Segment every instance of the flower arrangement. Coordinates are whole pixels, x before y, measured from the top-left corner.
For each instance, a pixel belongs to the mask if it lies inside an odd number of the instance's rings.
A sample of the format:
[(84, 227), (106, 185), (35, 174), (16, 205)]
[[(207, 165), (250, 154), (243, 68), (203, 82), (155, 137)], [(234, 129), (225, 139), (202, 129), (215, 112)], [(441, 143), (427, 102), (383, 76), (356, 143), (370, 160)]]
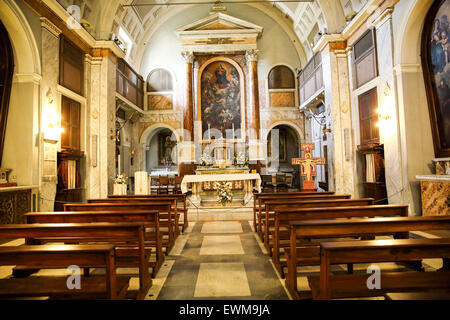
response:
[(231, 203), (232, 201), (232, 194), (231, 189), (232, 185), (231, 182), (215, 182), (215, 187), (217, 191), (217, 202), (225, 206), (227, 202)]
[(201, 156), (200, 163), (201, 166), (210, 166), (212, 164), (212, 160), (209, 154), (205, 153), (204, 152)]
[(126, 184), (128, 178), (127, 178), (125, 173), (121, 173), (123, 174), (118, 174), (114, 180), (114, 183), (117, 184)]
[(245, 163), (245, 158), (246, 160), (245, 153), (246, 152), (240, 151), (237, 156), (237, 163), (241, 165)]

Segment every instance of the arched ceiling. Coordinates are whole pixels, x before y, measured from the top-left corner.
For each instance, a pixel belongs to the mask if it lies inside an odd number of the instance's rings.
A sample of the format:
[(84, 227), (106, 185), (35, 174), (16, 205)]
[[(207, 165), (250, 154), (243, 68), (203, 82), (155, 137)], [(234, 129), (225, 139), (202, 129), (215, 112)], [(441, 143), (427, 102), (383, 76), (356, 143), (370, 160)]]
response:
[[(133, 66), (139, 66), (145, 46), (147, 41), (163, 22), (177, 14), (181, 14), (184, 10), (188, 10), (193, 5), (163, 5), (166, 3), (212, 1), (209, 0), (80, 0), (56, 0), (66, 9), (74, 5), (80, 8), (81, 19), (85, 21), (86, 29), (98, 40), (111, 39), (111, 32), (117, 36), (121, 26), (133, 43), (131, 50), (127, 55), (128, 62)], [(322, 33), (340, 33), (345, 27), (347, 22), (364, 7), (368, 0), (298, 0), (303, 2), (281, 2), (273, 3), (268, 0), (266, 4), (260, 0), (249, 0), (246, 4), (261, 10), (278, 22), (292, 40), (296, 39), (297, 49), (303, 65), (312, 55), (312, 48)], [(161, 4), (159, 5), (147, 6), (143, 4)]]

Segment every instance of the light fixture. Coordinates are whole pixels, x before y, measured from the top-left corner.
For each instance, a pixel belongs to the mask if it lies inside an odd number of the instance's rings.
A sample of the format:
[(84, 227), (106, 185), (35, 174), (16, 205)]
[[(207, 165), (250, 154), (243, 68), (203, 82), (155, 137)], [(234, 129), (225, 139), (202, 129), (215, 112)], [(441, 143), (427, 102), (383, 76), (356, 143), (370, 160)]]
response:
[(64, 131), (61, 127), (61, 121), (60, 117), (56, 114), (56, 111), (52, 108), (46, 108), (44, 112), (43, 121), (43, 126), (44, 140), (46, 140), (52, 142), (57, 142), (60, 140), (61, 134)]

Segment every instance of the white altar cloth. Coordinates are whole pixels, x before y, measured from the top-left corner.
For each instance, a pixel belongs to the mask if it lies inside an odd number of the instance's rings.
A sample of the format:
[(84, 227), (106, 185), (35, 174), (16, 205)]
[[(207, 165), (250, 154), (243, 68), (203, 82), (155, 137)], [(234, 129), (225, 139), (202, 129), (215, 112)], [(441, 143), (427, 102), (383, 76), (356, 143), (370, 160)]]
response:
[(230, 181), (243, 180), (248, 181), (255, 180), (254, 188), (261, 192), (261, 178), (259, 174), (255, 173), (249, 173), (247, 174), (241, 173), (237, 174), (213, 174), (191, 175), (185, 175), (182, 181), (181, 185), (181, 189), (184, 194), (188, 191), (187, 184), (190, 183), (197, 183), (209, 181)]

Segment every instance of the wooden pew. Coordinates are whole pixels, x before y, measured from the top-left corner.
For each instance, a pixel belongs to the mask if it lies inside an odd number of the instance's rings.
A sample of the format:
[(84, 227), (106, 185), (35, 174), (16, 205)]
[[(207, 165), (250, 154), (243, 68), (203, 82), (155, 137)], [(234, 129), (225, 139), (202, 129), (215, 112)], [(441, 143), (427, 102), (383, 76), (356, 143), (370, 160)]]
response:
[[(152, 284), (152, 280), (149, 273), (147, 254), (145, 249), (144, 230), (144, 223), (124, 222), (122, 223), (84, 223), (30, 224), (12, 224), (0, 225), (0, 238), (5, 239), (10, 239), (25, 238), (28, 244), (30, 239), (43, 238), (48, 239), (52, 238), (52, 241), (57, 242), (71, 241), (74, 242), (91, 242), (110, 243), (114, 244), (126, 242), (134, 243), (138, 248), (138, 260), (133, 263), (134, 267), (137, 263), (139, 270), (139, 281), (140, 287), (137, 296), (138, 299), (144, 298)], [(116, 250), (116, 264), (120, 267), (120, 250)], [(127, 250), (124, 248), (124, 259), (127, 259)]]
[(297, 248), (297, 240), (306, 241), (313, 239), (342, 238), (357, 236), (380, 235), (385, 235), (389, 234), (394, 236), (394, 238), (405, 237), (405, 233), (412, 231), (443, 230), (450, 230), (450, 216), (431, 216), (429, 217), (399, 217), (377, 218), (364, 219), (360, 218), (355, 218), (343, 220), (332, 219), (326, 220), (316, 220), (292, 221), (288, 222), (290, 237), (290, 246), (285, 251), (287, 260), (288, 272), (286, 276), (286, 286), (293, 298), (299, 299), (304, 295), (308, 296), (309, 293), (298, 292), (297, 287), (297, 256), (302, 256), (308, 253), (304, 248)]
[(151, 268), (152, 266), (152, 277), (155, 277), (165, 259), (162, 250), (162, 238), (160, 234), (159, 219), (159, 215), (158, 211), (145, 211), (121, 212), (109, 211), (105, 212), (99, 211), (94, 211), (82, 212), (84, 211), (70, 212), (35, 212), (23, 214), (27, 224), (38, 223), (86, 223), (107, 222), (111, 223), (118, 222), (143, 222), (145, 228), (150, 228), (154, 229), (154, 232), (145, 232), (145, 239), (146, 245), (154, 249), (156, 257), (155, 261), (149, 261), (148, 263)]
[[(287, 228), (290, 221), (314, 220), (319, 219), (333, 219), (356, 218), (383, 217), (407, 217), (408, 213), (408, 206), (402, 205), (380, 205), (378, 206), (335, 207), (325, 209), (323, 208), (308, 208), (292, 210), (284, 209), (277, 210), (275, 213), (275, 223), (274, 230), (271, 235), (272, 242), (269, 243), (273, 249), (272, 260), (276, 269), (281, 277), (284, 278), (284, 269), (286, 266), (286, 262), (280, 260), (281, 248), (290, 246), (288, 231), (281, 231), (281, 228)], [(316, 255), (305, 261), (298, 260), (299, 265), (305, 265), (318, 264), (319, 260), (318, 242), (308, 243), (308, 246), (316, 246)], [(312, 247), (310, 250), (314, 250)]]
[[(182, 232), (184, 232), (188, 227), (189, 226), (188, 217), (187, 212), (188, 214), (186, 199), (186, 194), (171, 194), (167, 195), (108, 195), (108, 198), (114, 199), (112, 198), (133, 199), (153, 199), (157, 200), (162, 199), (175, 199), (177, 207), (178, 212), (183, 212), (183, 216), (184, 218), (182, 228)], [(182, 202), (182, 208), (178, 207), (178, 203)]]
[(95, 199), (87, 199), (87, 203), (94, 203), (98, 204), (105, 203), (112, 203), (133, 204), (157, 202), (166, 201), (172, 201), (172, 217), (174, 224), (173, 229), (176, 237), (180, 234), (179, 225), (179, 217), (180, 215), (178, 211), (177, 204), (177, 199), (175, 198), (134, 198), (129, 197), (125, 198), (117, 198)]
[(333, 195), (336, 193), (333, 191), (327, 191), (325, 192), (287, 192), (271, 193), (253, 192), (253, 202), (254, 230), (258, 232), (257, 218), (256, 220), (258, 210), (261, 211), (262, 209), (258, 199), (261, 197), (269, 197), (278, 195), (278, 198), (285, 198), (290, 196), (301, 195), (305, 196), (316, 195)]
[(258, 198), (258, 208), (256, 213), (257, 215), (253, 218), (257, 220), (258, 226), (257, 232), (262, 241), (264, 236), (263, 232), (263, 228), (262, 221), (264, 217), (265, 205), (266, 202), (276, 200), (282, 200), (288, 202), (303, 200), (329, 200), (346, 199), (350, 199), (352, 195), (309, 195), (295, 194), (291, 196), (287, 195), (282, 195), (278, 197), (270, 196), (263, 196)]
[(351, 298), (360, 297), (379, 296), (389, 292), (402, 292), (432, 290), (450, 290), (450, 272), (380, 272), (380, 288), (367, 289), (367, 274), (337, 275), (331, 275), (331, 264), (350, 263), (363, 263), (394, 262), (411, 260), (441, 258), (450, 258), (450, 239), (436, 238), (438, 239), (412, 239), (390, 240), (352, 241), (328, 242), (321, 242), (320, 247), (321, 262), (320, 267), (320, 276), (309, 276), (308, 280), (314, 299)]
[(174, 229), (179, 227), (174, 222), (172, 211), (173, 201), (157, 201), (153, 202), (133, 203), (97, 203), (75, 204), (64, 204), (64, 211), (118, 211), (122, 212), (143, 211), (159, 211), (160, 223), (160, 228), (167, 228), (167, 230), (162, 230), (160, 231), (163, 236), (166, 235), (169, 239), (163, 239), (163, 245), (166, 249), (165, 253), (168, 254), (171, 248), (173, 247), (176, 235)]
[(115, 249), (113, 245), (44, 245), (22, 246), (6, 246), (0, 247), (0, 266), (8, 266), (21, 265), (43, 268), (66, 268), (72, 265), (80, 267), (101, 267), (106, 269), (106, 275), (102, 277), (84, 277), (80, 278), (81, 289), (68, 289), (67, 284), (67, 277), (61, 276), (43, 276), (24, 278), (18, 278), (0, 279), (0, 299), (23, 297), (38, 297), (47, 296), (51, 298), (69, 298), (124, 299), (129, 285), (130, 277), (116, 277)]
[(265, 213), (261, 220), (263, 239), (264, 245), (270, 254), (272, 246), (269, 238), (271, 229), (274, 227), (274, 214), (275, 210), (293, 210), (306, 208), (323, 207), (335, 207), (358, 206), (362, 206), (373, 205), (375, 199), (371, 198), (363, 198), (359, 199), (334, 199), (328, 200), (290, 199), (288, 202), (283, 199), (279, 200), (272, 200), (265, 202)]

